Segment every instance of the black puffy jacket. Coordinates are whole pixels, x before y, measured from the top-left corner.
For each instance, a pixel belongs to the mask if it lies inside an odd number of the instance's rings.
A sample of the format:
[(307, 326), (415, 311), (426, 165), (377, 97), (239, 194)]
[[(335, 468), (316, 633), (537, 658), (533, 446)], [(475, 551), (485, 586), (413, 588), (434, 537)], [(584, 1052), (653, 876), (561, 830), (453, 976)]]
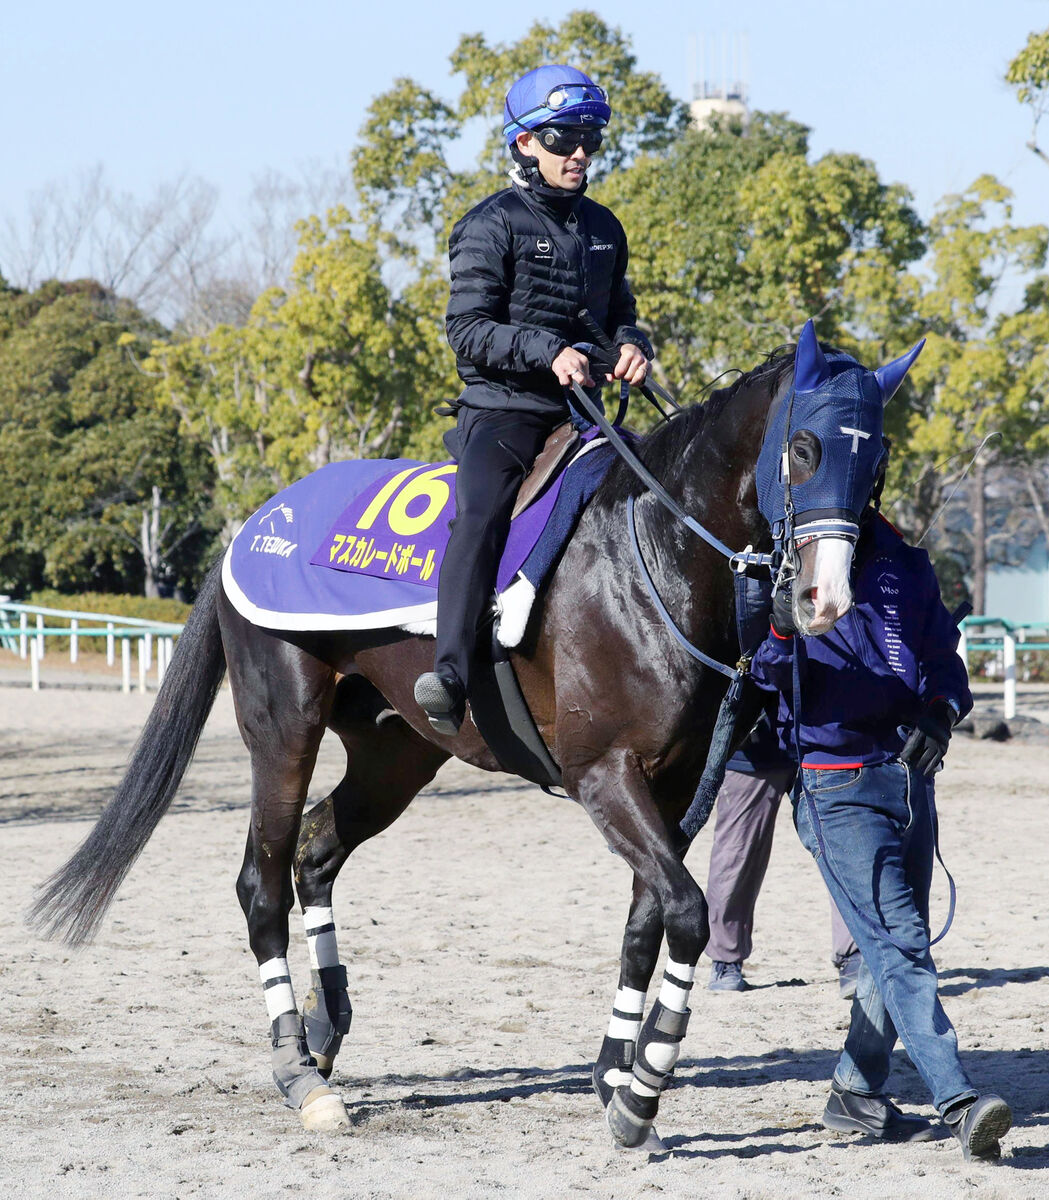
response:
[(636, 327), (636, 305), (625, 275), (629, 251), (623, 227), (609, 210), (577, 192), (555, 200), (516, 184), (481, 201), (456, 224), (449, 240), (451, 290), (446, 319), (447, 338), (457, 358), (457, 370), (466, 387), (459, 400), (469, 407), (509, 409), (555, 414), (566, 411), (563, 388), (550, 368), (562, 348), (587, 339), (576, 315), (585, 306), (616, 344), (635, 343), (651, 356), (649, 342)]

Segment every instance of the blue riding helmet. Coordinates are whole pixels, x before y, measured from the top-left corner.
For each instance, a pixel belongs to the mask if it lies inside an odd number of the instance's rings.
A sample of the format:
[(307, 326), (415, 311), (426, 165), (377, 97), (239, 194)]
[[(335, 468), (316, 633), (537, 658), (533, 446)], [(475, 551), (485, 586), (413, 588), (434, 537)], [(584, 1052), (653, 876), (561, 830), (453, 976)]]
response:
[(571, 66), (555, 64), (533, 69), (514, 83), (507, 93), (504, 108), (504, 133), (508, 146), (512, 146), (518, 134), (532, 131), (545, 124), (576, 125), (594, 129), (606, 126), (612, 115), (606, 93), (583, 72)]

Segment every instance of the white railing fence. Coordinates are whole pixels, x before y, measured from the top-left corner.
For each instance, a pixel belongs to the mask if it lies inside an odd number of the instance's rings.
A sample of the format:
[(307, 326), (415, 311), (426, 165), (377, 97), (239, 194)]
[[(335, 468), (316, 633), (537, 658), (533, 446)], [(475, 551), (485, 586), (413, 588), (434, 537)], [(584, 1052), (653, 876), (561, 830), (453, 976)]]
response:
[(0, 597), (0, 646), (15, 653), (28, 663), (32, 690), (39, 691), (41, 683), (41, 666), (45, 658), (48, 639), (68, 638), (69, 662), (75, 665), (79, 660), (82, 640), (105, 638), (106, 665), (113, 666), (116, 662), (118, 642), (122, 677), (122, 692), (129, 693), (132, 689), (132, 654), (134, 650), (137, 668), (137, 687), (140, 692), (147, 692), (149, 672), (155, 668), (156, 687), (160, 686), (171, 658), (175, 640), (183, 630), (182, 624), (105, 614), (73, 611), (21, 604)]
[(975, 617), (969, 616), (961, 624), (958, 652), (969, 667), (969, 655), (976, 652), (989, 652), (994, 655), (993, 674), (1004, 679), (1004, 716), (1007, 721), (1017, 716), (1017, 645), (1025, 652), (1049, 651), (1049, 625), (1042, 623), (1020, 623), (987, 616)]

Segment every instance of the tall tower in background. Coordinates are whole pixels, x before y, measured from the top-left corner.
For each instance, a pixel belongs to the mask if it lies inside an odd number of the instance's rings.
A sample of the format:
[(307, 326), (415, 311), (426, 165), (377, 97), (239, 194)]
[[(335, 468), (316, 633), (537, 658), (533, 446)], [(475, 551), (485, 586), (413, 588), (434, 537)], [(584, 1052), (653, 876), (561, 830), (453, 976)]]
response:
[(740, 119), (745, 125), (749, 117), (747, 81), (749, 47), (747, 33), (722, 33), (713, 35), (689, 35), (689, 54), (690, 106), (693, 122), (697, 128), (706, 128), (715, 114)]

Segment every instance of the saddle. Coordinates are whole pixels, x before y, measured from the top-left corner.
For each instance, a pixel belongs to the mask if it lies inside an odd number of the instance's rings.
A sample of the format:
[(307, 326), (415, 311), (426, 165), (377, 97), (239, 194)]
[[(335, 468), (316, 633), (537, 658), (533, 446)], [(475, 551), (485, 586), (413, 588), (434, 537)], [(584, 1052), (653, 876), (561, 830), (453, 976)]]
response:
[[(564, 421), (550, 433), (530, 472), (524, 477), (512, 513), (512, 519), (516, 519), (543, 491), (545, 487), (578, 448), (581, 440), (580, 435), (570, 421)], [(444, 433), (442, 440), (450, 456), (458, 462), (461, 451), (457, 428), (452, 428)]]

